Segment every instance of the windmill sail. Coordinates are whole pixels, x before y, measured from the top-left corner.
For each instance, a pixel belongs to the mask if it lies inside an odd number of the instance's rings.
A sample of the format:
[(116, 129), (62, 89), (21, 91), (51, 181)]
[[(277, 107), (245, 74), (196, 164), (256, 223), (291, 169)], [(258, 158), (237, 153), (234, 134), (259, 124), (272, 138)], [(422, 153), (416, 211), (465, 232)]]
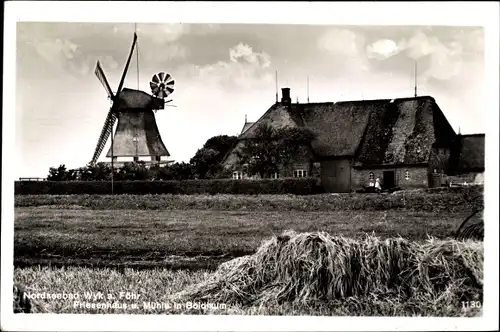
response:
[(122, 77), (117, 90), (117, 94), (120, 92), (123, 86), (126, 75), (130, 64), (131, 59), (134, 49), (137, 40), (137, 36), (135, 32), (134, 35), (134, 37), (130, 52), (126, 65), (123, 72)]
[(114, 124), (117, 118), (115, 114), (114, 113), (113, 114), (111, 108), (107, 116), (98, 141), (93, 157), (91, 163), (92, 165), (95, 164), (101, 153), (113, 129)]
[[(108, 113), (101, 132), (91, 163), (92, 165), (95, 164), (101, 153), (108, 139), (112, 132), (114, 124), (117, 119), (116, 115), (114, 114), (115, 106), (114, 101), (114, 97), (99, 62), (98, 62), (95, 70), (95, 74), (104, 86), (106, 90), (110, 96), (113, 100), (113, 104)], [(134, 37), (130, 52), (117, 90), (116, 94), (117, 98), (120, 92), (121, 92), (131, 59), (137, 39), (137, 35), (134, 32)]]
[(96, 67), (95, 72), (94, 72), (97, 77), (100, 81), (104, 87), (110, 98), (113, 99), (114, 97), (110, 86), (106, 78), (102, 69), (99, 61), (98, 60)]

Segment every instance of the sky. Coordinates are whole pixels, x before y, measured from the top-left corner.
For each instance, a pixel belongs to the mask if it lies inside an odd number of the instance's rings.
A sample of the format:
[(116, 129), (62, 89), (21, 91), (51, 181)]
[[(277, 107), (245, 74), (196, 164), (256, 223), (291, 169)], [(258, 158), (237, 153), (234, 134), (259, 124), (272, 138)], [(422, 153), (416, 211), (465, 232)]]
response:
[[(83, 167), (90, 161), (110, 105), (106, 92), (93, 72), (98, 59), (113, 90), (117, 88), (131, 46), (134, 30), (138, 36), (138, 59), (134, 53), (124, 86), (150, 93), (149, 82), (154, 74), (163, 71), (171, 74), (175, 81), (175, 92), (169, 96), (174, 106), (156, 112), (156, 120), (163, 140), (171, 155), (170, 160), (187, 162), (208, 139), (217, 135), (238, 135), (246, 121), (256, 121), (275, 101), (276, 89), (275, 72), (278, 71), (278, 88), (289, 87), (293, 101), (307, 102), (307, 77), (309, 77), (309, 102), (332, 102), (348, 100), (412, 97), (414, 93), (416, 63), (417, 94), (433, 96), (454, 129), (464, 134), (485, 132), (483, 92), (484, 58), (484, 30), (480, 27), (413, 26), (361, 26), (257, 24), (197, 24), (105, 23), (19, 22), (16, 28), (16, 114), (15, 118), (16, 177), (47, 177), (49, 168), (64, 164), (69, 168)], [(109, 141), (99, 159), (104, 161)]]

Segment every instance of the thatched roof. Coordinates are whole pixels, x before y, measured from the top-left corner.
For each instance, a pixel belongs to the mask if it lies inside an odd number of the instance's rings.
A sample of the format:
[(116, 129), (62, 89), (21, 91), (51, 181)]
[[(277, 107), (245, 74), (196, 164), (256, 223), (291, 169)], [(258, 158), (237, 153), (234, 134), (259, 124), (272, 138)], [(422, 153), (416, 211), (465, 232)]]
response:
[[(316, 155), (321, 156), (353, 156), (360, 142), (367, 123), (370, 112), (369, 108), (359, 102), (324, 103), (294, 104), (287, 105), (282, 103), (278, 103), (274, 105), (256, 122), (242, 132), (239, 139), (247, 139), (252, 137), (259, 123), (266, 123), (276, 128), (284, 126), (297, 127), (306, 127), (312, 131), (317, 135), (316, 139), (312, 142), (312, 147)], [(374, 109), (380, 104), (375, 101)]]
[(432, 97), (414, 97), (416, 98), (397, 99), (390, 101), (378, 111), (371, 113), (364, 139), (356, 159), (356, 166), (385, 165), (394, 165), (403, 164), (407, 165), (428, 163), (432, 147), (437, 141), (439, 135), (439, 141), (452, 140), (455, 134), (453, 130)]
[(265, 123), (274, 128), (281, 128), (286, 126), (291, 127), (300, 127), (300, 123), (297, 123), (286, 105), (281, 103), (276, 103), (261, 116), (257, 121), (253, 123), (240, 135), (239, 139), (249, 139), (253, 138), (259, 125)]
[(291, 110), (295, 114), (299, 113), (302, 120), (302, 125), (314, 132), (317, 136), (311, 145), (316, 155), (321, 157), (336, 156), (353, 156), (355, 153), (360, 143), (367, 125), (370, 113), (379, 109), (381, 105), (381, 101), (372, 101), (369, 103), (362, 101), (348, 101), (350, 102), (327, 103), (319, 103), (292, 105)]
[(311, 142), (311, 146), (316, 156), (321, 157), (354, 157), (354, 166), (367, 166), (424, 164), (428, 162), (433, 145), (440, 144), (447, 145), (455, 138), (455, 133), (436, 103), (432, 97), (425, 96), (415, 98), (351, 101), (332, 103), (318, 103), (294, 104), (276, 103), (257, 121), (241, 132), (240, 139), (251, 139), (260, 123), (266, 123), (274, 127), (291, 126), (308, 128), (316, 134), (316, 139)]
[(245, 124), (239, 137), (238, 136), (239, 141), (234, 148), (227, 153), (222, 162), (222, 164), (228, 166), (236, 163), (238, 159), (237, 155), (243, 145), (243, 141), (254, 137), (259, 125), (264, 123), (274, 128), (280, 128), (285, 126), (294, 127), (300, 127), (293, 119), (286, 105), (281, 103), (276, 103), (270, 107), (256, 122), (246, 123)]
[(485, 159), (485, 134), (474, 134), (472, 135), (459, 135), (460, 153), (458, 161), (458, 171), (464, 172), (465, 171), (484, 171)]

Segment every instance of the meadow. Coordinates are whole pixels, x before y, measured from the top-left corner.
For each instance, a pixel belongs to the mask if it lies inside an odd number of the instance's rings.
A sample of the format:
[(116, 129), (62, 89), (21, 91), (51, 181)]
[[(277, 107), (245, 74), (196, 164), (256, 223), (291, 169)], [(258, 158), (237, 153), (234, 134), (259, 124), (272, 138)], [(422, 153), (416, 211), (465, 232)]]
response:
[[(470, 269), (482, 270), (482, 261), (469, 257), (482, 255), (482, 244), (477, 242), (459, 242), (451, 240), (455, 231), (477, 202), (478, 188), (461, 190), (417, 190), (378, 195), (330, 194), (308, 196), (274, 195), (15, 195), (14, 280), (27, 286), (27, 292), (83, 293), (88, 291), (118, 294), (123, 291), (142, 295), (141, 300), (172, 304), (170, 308), (148, 308), (108, 309), (104, 312), (151, 313), (180, 313), (306, 315), (386, 315), (477, 316), (478, 310), (463, 310), (460, 302), (482, 299), (482, 285), (469, 286), (467, 295), (462, 294), (463, 284), (470, 276)], [(372, 292), (361, 292), (332, 296), (317, 287), (326, 270), (332, 271), (329, 283), (341, 288), (360, 289), (370, 284), (359, 278), (359, 288), (350, 277), (359, 274), (356, 265), (368, 270), (382, 263), (361, 262), (358, 257), (374, 257), (385, 250), (392, 257), (399, 257), (400, 268), (405, 270), (419, 292), (407, 297), (399, 286)], [(281, 269), (268, 268), (277, 264), (269, 264), (285, 249), (275, 246), (264, 256), (260, 252), (282, 238), (280, 234), (291, 229), (298, 234), (330, 234), (335, 240), (322, 238), (324, 248), (317, 247), (317, 240), (306, 242), (291, 251), (304, 253), (294, 261), (286, 260)], [(103, 312), (97, 309), (73, 307), (73, 301), (36, 301), (35, 312)], [(425, 255), (415, 256), (411, 264), (405, 267), (409, 254), (394, 248), (386, 249), (379, 244), (403, 241), (403, 246), (419, 248), (442, 260), (431, 266), (423, 265)], [(237, 299), (242, 293), (249, 296), (288, 294), (298, 294), (302, 291), (311, 295), (309, 299), (289, 297), (279, 303), (243, 303)], [(342, 256), (348, 259), (332, 270), (323, 251), (341, 252), (345, 246), (331, 245), (347, 238), (357, 249)], [(303, 264), (306, 256), (311, 258), (317, 270), (316, 282), (305, 273), (286, 277), (283, 271), (293, 271)], [(216, 302), (228, 304), (225, 308), (199, 309), (186, 307), (187, 302), (206, 301), (211, 298)], [(363, 277), (368, 281), (374, 275), (381, 280), (392, 279), (400, 273), (390, 265), (389, 272), (374, 269)], [(268, 294), (251, 280), (264, 280), (278, 288)], [(439, 290), (430, 287), (434, 280), (448, 280)], [(271, 261), (254, 264), (257, 257), (269, 257)], [(229, 270), (222, 270), (226, 263), (233, 267)], [(445, 254), (436, 256), (443, 247)], [(461, 262), (470, 261), (464, 269)], [(294, 284), (287, 284), (287, 280), (294, 280)]]
[(477, 186), (460, 188), (439, 188), (408, 190), (382, 194), (328, 194), (306, 195), (245, 195), (223, 194), (211, 195), (207, 194), (187, 195), (180, 194), (142, 195), (29, 195), (15, 195), (15, 207), (40, 207), (85, 208), (96, 210), (114, 210), (125, 209), (148, 210), (247, 210), (270, 211), (344, 211), (348, 210), (363, 211), (375, 211), (395, 209), (435, 212), (443, 211), (448, 212), (458, 212), (470, 209), (470, 204), (481, 203), (483, 188)]
[(221, 261), (255, 252), (263, 240), (286, 230), (294, 230), (299, 232), (322, 231), (353, 238), (369, 233), (385, 238), (400, 236), (412, 240), (423, 240), (430, 236), (441, 238), (451, 237), (467, 213), (463, 212), (443, 212), (439, 213), (395, 210), (381, 211), (315, 211), (311, 212), (297, 211), (224, 211), (201, 210), (102, 210), (25, 207), (15, 209), (15, 234), (14, 243), (15, 263), (22, 266), (48, 262), (53, 265), (120, 266), (148, 267), (159, 266), (174, 268), (215, 268)]

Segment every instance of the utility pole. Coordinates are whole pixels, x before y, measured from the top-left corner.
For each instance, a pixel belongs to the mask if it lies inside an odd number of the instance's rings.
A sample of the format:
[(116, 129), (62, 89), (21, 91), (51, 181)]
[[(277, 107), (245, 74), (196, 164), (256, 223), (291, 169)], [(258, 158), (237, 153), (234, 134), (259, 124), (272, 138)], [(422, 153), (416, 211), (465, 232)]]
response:
[(276, 70), (275, 76), (276, 92), (276, 103), (278, 103), (279, 96), (278, 95), (278, 71)]
[[(139, 46), (137, 41), (136, 44), (136, 51), (137, 69), (137, 88), (139, 91)], [(136, 35), (137, 33), (137, 23), (135, 23), (134, 26), (134, 31)]]
[(415, 61), (414, 76), (414, 97), (417, 97), (417, 61)]
[(111, 193), (113, 196), (114, 192), (114, 140), (113, 129), (113, 125), (111, 128)]
[(309, 97), (309, 74), (307, 77), (307, 103), (308, 103), (310, 102)]

